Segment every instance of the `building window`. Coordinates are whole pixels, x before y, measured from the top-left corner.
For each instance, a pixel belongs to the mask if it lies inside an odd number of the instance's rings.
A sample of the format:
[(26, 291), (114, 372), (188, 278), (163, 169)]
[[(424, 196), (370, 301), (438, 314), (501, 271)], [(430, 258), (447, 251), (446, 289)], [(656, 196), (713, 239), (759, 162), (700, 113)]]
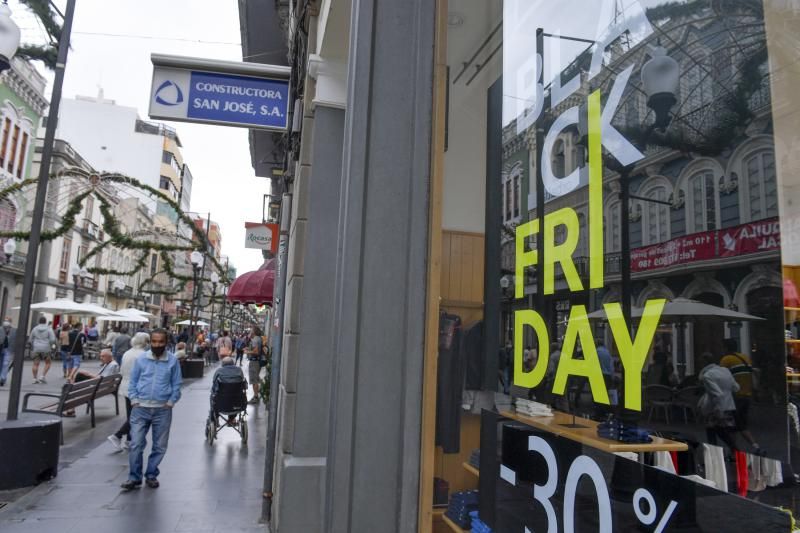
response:
[[(666, 241), (670, 238), (669, 224), (669, 209), (667, 205), (650, 202), (646, 202), (644, 206), (642, 233), (643, 235), (643, 243), (646, 245), (655, 244)], [(668, 197), (665, 186), (656, 186), (649, 189), (644, 195), (647, 198), (662, 201), (667, 201)]]
[(5, 118), (3, 122), (2, 140), (0, 143), (0, 167), (5, 167), (6, 158), (7, 152), (7, 144), (10, 132), (11, 126), (11, 121), (9, 118)]
[(23, 133), (21, 146), (19, 153), (19, 160), (16, 167), (16, 174), (17, 178), (22, 179), (23, 177), (23, 171), (25, 167), (27, 150), (28, 146), (29, 139), (29, 135), (27, 133)]
[(65, 284), (67, 280), (67, 276), (70, 262), (70, 257), (72, 242), (71, 238), (64, 237), (62, 243), (62, 251), (60, 260), (59, 271), (59, 283)]
[(620, 251), (621, 247), (621, 223), (620, 219), (621, 211), (621, 204), (617, 201), (610, 205), (608, 209), (608, 214), (604, 226), (606, 229), (606, 242), (607, 252), (611, 253)]
[(169, 191), (171, 186), (171, 181), (168, 177), (162, 176), (160, 176), (160, 189)]
[(153, 276), (155, 275), (157, 271), (158, 261), (158, 255), (156, 254), (152, 254), (151, 257), (150, 271), (150, 275)]
[(13, 132), (11, 137), (9, 150), (7, 160), (7, 164), (6, 168), (9, 172), (13, 172), (14, 164), (16, 157), (17, 149), (18, 141), (19, 143), (20, 127), (16, 124), (13, 128)]
[(772, 151), (765, 150), (752, 155), (744, 161), (744, 176), (745, 180), (744, 191), (747, 196), (749, 211), (749, 220), (753, 221), (776, 216), (778, 215), (778, 204), (774, 155)]
[(520, 177), (519, 173), (515, 173), (513, 177), (513, 214), (514, 218), (520, 217)]
[(688, 199), (686, 204), (689, 212), (689, 222), (688, 233), (692, 233), (713, 230), (717, 228), (718, 196), (713, 173), (710, 169), (696, 173), (688, 179)]

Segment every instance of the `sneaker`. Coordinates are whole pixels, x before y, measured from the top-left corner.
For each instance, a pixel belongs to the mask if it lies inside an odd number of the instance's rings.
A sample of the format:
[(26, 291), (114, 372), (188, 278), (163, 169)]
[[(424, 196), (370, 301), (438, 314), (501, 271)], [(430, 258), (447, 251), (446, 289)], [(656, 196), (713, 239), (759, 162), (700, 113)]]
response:
[(126, 439), (121, 441), (122, 449), (127, 451), (128, 450), (130, 449), (130, 441)]
[(43, 384), (47, 384), (47, 382), (44, 376), (43, 376), (37, 380), (40, 382), (38, 383)]
[(122, 451), (123, 449), (121, 441), (116, 435), (112, 435), (107, 437), (107, 439), (117, 451)]
[(160, 485), (157, 479), (155, 478), (147, 478), (145, 482), (147, 487), (152, 488), (154, 489), (159, 487)]
[(127, 480), (127, 481), (123, 483), (120, 485), (123, 490), (128, 491), (139, 488), (141, 487), (142, 483), (141, 481)]
[(39, 384), (40, 382), (39, 378), (35, 377), (32, 383), (35, 384)]

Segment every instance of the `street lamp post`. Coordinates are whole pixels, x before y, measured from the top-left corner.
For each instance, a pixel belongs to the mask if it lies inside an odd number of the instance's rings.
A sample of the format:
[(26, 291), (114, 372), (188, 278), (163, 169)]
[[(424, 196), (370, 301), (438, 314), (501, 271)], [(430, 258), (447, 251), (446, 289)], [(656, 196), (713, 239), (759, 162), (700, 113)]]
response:
[(210, 319), (209, 330), (212, 334), (214, 330), (214, 319), (215, 303), (214, 301), (216, 294), (217, 287), (220, 280), (220, 278), (216, 271), (211, 273), (210, 278), (212, 285), (212, 293), (210, 302), (211, 306), (211, 314)]
[[(60, 35), (53, 87), (50, 103), (49, 115), (42, 152), (31, 226), (21, 299), (18, 326), (20, 334), (16, 337), (13, 349), (14, 364), (7, 416), (8, 421), (17, 420), (22, 379), (24, 350), (29, 324), (30, 307), (32, 303), (33, 290), (48, 183), (65, 70), (68, 56), (76, 0), (67, 0), (62, 30)], [(0, 69), (9, 67), (9, 63), (19, 44), (19, 28), (14, 29), (15, 25), (8, 16), (11, 12), (4, 3), (0, 8), (0, 55), (6, 54), (0, 60)]]
[(203, 254), (196, 250), (190, 253), (190, 260), (193, 270), (193, 279), (192, 294), (190, 314), (190, 349), (189, 354), (194, 354), (195, 334), (195, 311), (198, 295), (199, 297), (198, 286), (198, 274), (204, 262)]

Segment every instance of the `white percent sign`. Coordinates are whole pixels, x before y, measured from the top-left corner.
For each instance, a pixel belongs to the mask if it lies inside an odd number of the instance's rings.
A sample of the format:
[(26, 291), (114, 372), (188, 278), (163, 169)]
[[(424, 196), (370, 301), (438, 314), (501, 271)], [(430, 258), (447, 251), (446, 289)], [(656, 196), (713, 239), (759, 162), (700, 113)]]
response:
[[(651, 525), (657, 520), (657, 510), (655, 500), (652, 494), (648, 489), (640, 488), (635, 491), (633, 498), (633, 508), (637, 518), (643, 525)], [(678, 504), (675, 500), (671, 500), (656, 527), (653, 533), (662, 533), (664, 529), (667, 525)], [(648, 509), (646, 513), (641, 509), (643, 500), (647, 501)]]

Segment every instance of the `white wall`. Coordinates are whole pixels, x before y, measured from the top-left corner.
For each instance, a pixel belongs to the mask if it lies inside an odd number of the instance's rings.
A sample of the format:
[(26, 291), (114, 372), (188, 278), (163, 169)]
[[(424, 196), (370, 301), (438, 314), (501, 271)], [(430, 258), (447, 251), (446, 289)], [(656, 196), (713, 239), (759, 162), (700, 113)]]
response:
[(159, 135), (140, 133), (135, 132), (135, 123), (138, 116), (135, 108), (116, 105), (111, 100), (91, 99), (62, 99), (56, 137), (69, 142), (97, 171), (119, 172), (127, 175), (155, 188), (159, 187), (160, 170), (163, 146), (163, 138)]

